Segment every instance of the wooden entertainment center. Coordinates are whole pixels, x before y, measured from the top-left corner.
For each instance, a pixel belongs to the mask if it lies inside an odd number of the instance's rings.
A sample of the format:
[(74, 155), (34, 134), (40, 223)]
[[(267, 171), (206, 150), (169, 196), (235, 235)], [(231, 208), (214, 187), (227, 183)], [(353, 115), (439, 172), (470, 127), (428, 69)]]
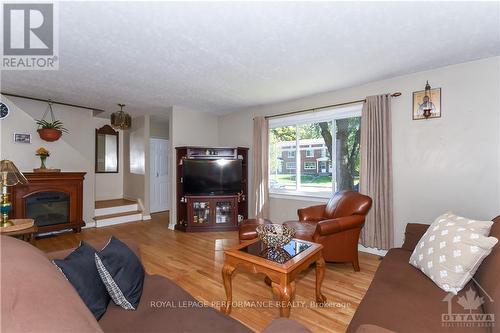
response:
[[(221, 147), (176, 147), (176, 162), (177, 168), (176, 172), (177, 212), (177, 221), (175, 227), (176, 230), (188, 232), (207, 231), (231, 231), (238, 230), (238, 221), (248, 218), (248, 148), (240, 147), (231, 148)], [(188, 159), (197, 160), (240, 160), (242, 168), (241, 173), (241, 190), (238, 194), (190, 195), (184, 192), (183, 173), (184, 161)]]

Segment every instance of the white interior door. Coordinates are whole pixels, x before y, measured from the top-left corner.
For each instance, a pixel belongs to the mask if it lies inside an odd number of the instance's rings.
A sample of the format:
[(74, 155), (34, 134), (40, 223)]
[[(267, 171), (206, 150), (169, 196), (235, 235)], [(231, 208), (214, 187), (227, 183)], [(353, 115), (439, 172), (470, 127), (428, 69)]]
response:
[(169, 141), (164, 139), (151, 138), (150, 141), (150, 209), (151, 213), (169, 210), (170, 208), (170, 197), (169, 193), (170, 183), (169, 171), (170, 157)]

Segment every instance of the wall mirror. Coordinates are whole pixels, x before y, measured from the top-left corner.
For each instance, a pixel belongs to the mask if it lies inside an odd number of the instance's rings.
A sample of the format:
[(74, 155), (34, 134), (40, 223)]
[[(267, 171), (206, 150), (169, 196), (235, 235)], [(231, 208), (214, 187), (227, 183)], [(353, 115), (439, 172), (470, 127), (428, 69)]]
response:
[(95, 140), (96, 144), (95, 155), (95, 173), (118, 173), (118, 165), (119, 157), (118, 159), (119, 145), (119, 133), (112, 128), (112, 127), (108, 125), (104, 125), (104, 126), (96, 130)]

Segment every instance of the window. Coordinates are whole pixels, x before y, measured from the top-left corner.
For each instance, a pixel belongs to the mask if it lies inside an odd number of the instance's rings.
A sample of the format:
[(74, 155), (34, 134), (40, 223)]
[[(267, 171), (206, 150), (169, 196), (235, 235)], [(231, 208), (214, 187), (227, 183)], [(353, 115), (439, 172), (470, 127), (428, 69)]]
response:
[[(290, 162), (290, 159), (296, 160), (295, 152), (296, 140), (295, 126), (280, 126), (279, 133), (281, 134), (278, 136), (271, 131), (269, 137), (269, 171), (271, 176), (269, 182), (270, 191), (294, 191), (296, 188), (296, 162)], [(289, 158), (289, 152), (292, 151), (293, 155)]]
[(314, 162), (304, 162), (304, 169), (307, 170), (315, 170), (316, 168), (316, 163)]
[[(270, 120), (269, 145), (269, 167), (270, 193), (324, 197), (329, 197), (333, 192), (341, 190), (358, 190), (360, 159), (360, 125), (361, 105), (353, 105), (347, 107), (277, 118)], [(315, 149), (319, 149), (321, 153), (315, 154)]]

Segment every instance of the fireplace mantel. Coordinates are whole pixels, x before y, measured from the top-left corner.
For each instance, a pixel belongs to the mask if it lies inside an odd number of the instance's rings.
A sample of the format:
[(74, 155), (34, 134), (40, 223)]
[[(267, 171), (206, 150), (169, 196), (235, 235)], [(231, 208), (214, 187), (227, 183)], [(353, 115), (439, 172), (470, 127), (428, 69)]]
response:
[(42, 233), (47, 232), (65, 229), (72, 229), (78, 233), (85, 224), (83, 220), (83, 182), (86, 172), (25, 172), (24, 174), (29, 183), (22, 185), (18, 185), (9, 188), (13, 205), (12, 218), (29, 218), (34, 216), (27, 216), (27, 198), (40, 193), (47, 192), (57, 192), (66, 194), (69, 198), (68, 213), (69, 217), (67, 222), (57, 224), (38, 226), (38, 231)]

